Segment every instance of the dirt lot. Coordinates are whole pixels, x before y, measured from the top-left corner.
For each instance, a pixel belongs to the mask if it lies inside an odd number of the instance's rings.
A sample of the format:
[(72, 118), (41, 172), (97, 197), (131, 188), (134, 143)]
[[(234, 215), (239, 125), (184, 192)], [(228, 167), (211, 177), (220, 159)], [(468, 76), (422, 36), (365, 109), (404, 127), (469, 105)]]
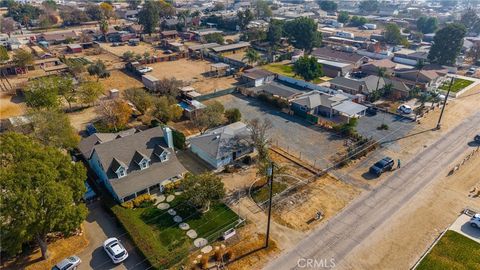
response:
[(200, 60), (194, 60), (181, 59), (176, 61), (160, 62), (152, 64), (147, 64), (154, 69), (149, 75), (159, 78), (168, 78), (175, 77), (175, 78), (186, 82), (196, 89), (196, 91), (203, 94), (212, 92), (216, 90), (221, 90), (233, 87), (237, 80), (230, 76), (217, 78), (204, 76), (204, 74), (210, 71), (211, 62)]
[(113, 54), (107, 52), (103, 52), (98, 48), (93, 48), (85, 49), (79, 53), (67, 53), (65, 45), (56, 45), (49, 48), (50, 51), (55, 55), (65, 55), (66, 58), (84, 58), (89, 61), (92, 62), (99, 60), (103, 61), (109, 69), (116, 68), (114, 69), (122, 68), (124, 64), (122, 62), (121, 58), (116, 56)]
[(158, 50), (151, 45), (151, 44), (143, 42), (140, 42), (140, 44), (136, 46), (128, 46), (130, 45), (118, 46), (114, 47), (111, 43), (100, 43), (100, 46), (104, 49), (119, 57), (122, 57), (124, 53), (128, 51), (132, 51), (134, 54), (138, 54), (143, 55), (143, 53), (148, 52), (152, 55), (161, 55), (163, 54), (161, 50)]
[[(144, 83), (119, 70), (111, 70), (110, 73), (110, 77), (104, 79), (100, 79), (99, 82), (103, 85), (105, 89), (107, 94), (110, 89), (117, 89), (121, 91), (131, 88), (142, 88)], [(88, 80), (96, 80), (96, 77), (85, 74), (85, 78)]]
[(476, 158), (471, 160), (452, 176), (445, 176), (442, 180), (427, 188), (401, 209), (396, 218), (385, 223), (370, 236), (370, 240), (366, 242), (365, 246), (358, 246), (348, 258), (344, 267), (349, 270), (353, 264), (358, 269), (409, 269), (440, 233), (450, 225), (457, 217), (462, 209), (467, 206), (480, 209), (480, 198), (467, 197), (474, 186), (480, 186), (479, 170), (480, 156), (477, 154)]
[(0, 94), (0, 119), (3, 119), (15, 116), (23, 115), (24, 114), (26, 110), (26, 106), (23, 99), (17, 96), (12, 96), (6, 93), (2, 92)]
[(313, 173), (291, 162), (287, 159), (275, 153), (271, 153), (271, 157), (277, 164), (286, 167), (286, 173), (306, 180), (315, 176), (316, 180), (302, 187), (293, 194), (275, 204), (275, 211), (274, 218), (278, 223), (293, 229), (301, 231), (308, 231), (321, 223), (312, 219), (319, 210), (323, 215), (322, 221), (329, 219), (344, 207), (360, 193), (359, 189), (345, 183), (328, 174), (317, 178)]

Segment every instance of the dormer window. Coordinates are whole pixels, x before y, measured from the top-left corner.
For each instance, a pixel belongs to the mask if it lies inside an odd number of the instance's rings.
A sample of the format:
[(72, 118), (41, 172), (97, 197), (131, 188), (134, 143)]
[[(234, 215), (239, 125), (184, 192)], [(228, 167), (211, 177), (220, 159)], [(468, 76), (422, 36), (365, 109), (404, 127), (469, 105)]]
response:
[(169, 157), (169, 152), (165, 150), (159, 155), (159, 157), (162, 163), (163, 162), (168, 161)]
[(117, 171), (116, 173), (117, 173), (118, 178), (121, 178), (126, 176), (127, 175), (126, 171), (124, 167), (120, 167)]
[(150, 163), (148, 160), (144, 159), (145, 160), (142, 160), (139, 164), (141, 170), (145, 169), (149, 167)]

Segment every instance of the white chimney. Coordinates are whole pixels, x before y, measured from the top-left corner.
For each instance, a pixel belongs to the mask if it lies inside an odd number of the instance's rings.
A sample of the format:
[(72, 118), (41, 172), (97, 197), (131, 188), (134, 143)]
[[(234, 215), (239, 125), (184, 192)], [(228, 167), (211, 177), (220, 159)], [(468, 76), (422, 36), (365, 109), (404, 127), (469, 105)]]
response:
[(164, 136), (165, 141), (168, 147), (172, 149), (174, 148), (173, 142), (173, 138), (172, 131), (168, 126), (164, 126), (162, 129)]

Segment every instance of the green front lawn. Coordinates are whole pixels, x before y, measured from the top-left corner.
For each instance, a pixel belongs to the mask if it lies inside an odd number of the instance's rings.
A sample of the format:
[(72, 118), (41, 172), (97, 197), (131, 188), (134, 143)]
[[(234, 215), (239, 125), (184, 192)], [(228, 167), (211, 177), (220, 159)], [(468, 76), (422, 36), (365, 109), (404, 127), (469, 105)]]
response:
[[(117, 205), (111, 209), (120, 222), (127, 231), (135, 244), (152, 265), (154, 269), (162, 269), (177, 264), (187, 257), (189, 252), (193, 245), (193, 240), (186, 235), (186, 231), (181, 230), (173, 220), (173, 217), (165, 210), (161, 210), (153, 206), (143, 208), (127, 209)], [(172, 209), (176, 211), (190, 227), (196, 231), (199, 237), (207, 238), (210, 242), (217, 240), (222, 234), (226, 230), (235, 226), (239, 217), (227, 206), (222, 203), (215, 203), (210, 206), (210, 210), (205, 213), (201, 213), (187, 203), (185, 198), (181, 196), (177, 196), (174, 201), (170, 203)]]
[[(458, 92), (473, 83), (473, 81), (463, 79), (459, 78), (455, 78), (453, 83), (452, 85), (451, 92)], [(445, 81), (440, 88), (441, 90), (448, 91), (449, 86), (450, 84), (450, 80)]]
[(480, 244), (454, 231), (449, 230), (445, 234), (429, 253), (421, 262), (416, 269), (421, 270), (444, 270), (442, 269), (473, 270), (480, 269)]
[[(304, 79), (299, 76), (297, 76), (293, 70), (293, 65), (291, 64), (276, 64), (274, 63), (266, 65), (265, 65), (261, 67), (267, 70), (281, 75), (297, 79), (299, 79), (303, 80)], [(314, 80), (313, 79), (312, 83), (316, 84), (324, 82), (322, 79), (318, 78)]]

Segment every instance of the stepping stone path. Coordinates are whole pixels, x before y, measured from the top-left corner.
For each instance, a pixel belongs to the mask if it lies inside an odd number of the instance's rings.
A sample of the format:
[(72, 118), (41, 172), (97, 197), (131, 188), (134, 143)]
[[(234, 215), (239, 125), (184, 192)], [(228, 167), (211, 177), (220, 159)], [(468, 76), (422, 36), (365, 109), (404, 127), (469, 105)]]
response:
[(188, 237), (190, 237), (192, 239), (198, 238), (196, 237), (198, 236), (195, 230), (191, 229), (192, 230), (187, 231), (187, 233), (186, 233)]
[(177, 196), (178, 196), (182, 194), (184, 192), (178, 191), (177, 191), (173, 193)]
[(173, 195), (168, 195), (166, 199), (167, 202), (170, 202), (174, 200), (175, 196)]
[(165, 210), (171, 207), (170, 206), (168, 203), (159, 203), (157, 206), (158, 209)]
[(163, 195), (157, 195), (159, 196), (154, 196), (154, 199), (155, 197), (157, 203), (160, 203), (164, 201), (165, 200), (165, 196)]
[(194, 245), (198, 248), (203, 247), (208, 244), (208, 240), (204, 238), (198, 238), (194, 240)]
[(170, 215), (175, 216), (176, 215), (176, 211), (174, 209), (170, 209), (167, 211)]
[(179, 223), (181, 223), (183, 219), (179, 216), (177, 215), (173, 217), (174, 222)]
[(212, 251), (212, 246), (208, 245), (204, 247), (201, 249), (201, 252), (205, 254), (206, 254)]
[(185, 231), (190, 229), (190, 228), (189, 224), (182, 222), (184, 223), (180, 223), (179, 226), (180, 229), (185, 230)]

